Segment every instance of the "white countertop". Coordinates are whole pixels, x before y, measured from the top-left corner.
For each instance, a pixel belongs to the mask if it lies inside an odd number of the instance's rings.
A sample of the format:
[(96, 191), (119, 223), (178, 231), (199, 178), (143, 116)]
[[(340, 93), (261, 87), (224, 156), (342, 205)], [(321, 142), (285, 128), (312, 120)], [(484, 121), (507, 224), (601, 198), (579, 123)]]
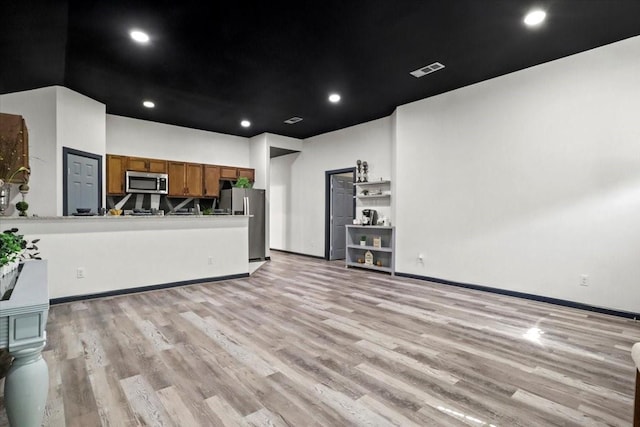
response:
[(6, 220), (30, 220), (84, 220), (88, 219), (92, 220), (101, 219), (152, 219), (167, 218), (194, 219), (244, 218), (248, 218), (248, 215), (230, 215), (224, 214), (202, 215), (173, 215), (169, 214), (170, 215), (108, 215), (102, 216), (98, 215), (86, 216), (30, 216), (23, 217), (19, 216), (0, 216), (0, 222), (4, 222)]

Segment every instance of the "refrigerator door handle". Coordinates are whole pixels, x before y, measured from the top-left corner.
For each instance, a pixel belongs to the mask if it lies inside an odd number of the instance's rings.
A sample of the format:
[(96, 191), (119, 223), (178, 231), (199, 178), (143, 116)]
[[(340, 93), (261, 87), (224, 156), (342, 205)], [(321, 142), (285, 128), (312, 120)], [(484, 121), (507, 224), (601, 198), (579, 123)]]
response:
[(243, 206), (244, 210), (243, 214), (245, 215), (249, 215), (250, 213), (249, 197), (244, 197), (243, 200)]

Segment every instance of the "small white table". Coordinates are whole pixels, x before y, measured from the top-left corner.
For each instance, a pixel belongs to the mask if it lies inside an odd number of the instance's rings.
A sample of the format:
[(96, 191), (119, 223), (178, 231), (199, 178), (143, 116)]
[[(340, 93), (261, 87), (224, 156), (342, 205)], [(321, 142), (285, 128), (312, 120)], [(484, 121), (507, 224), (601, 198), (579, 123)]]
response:
[(4, 402), (10, 425), (17, 427), (34, 427), (41, 426), (49, 387), (48, 367), (42, 356), (42, 351), (46, 343), (46, 325), (49, 307), (49, 296), (47, 280), (47, 262), (42, 260), (27, 261), (23, 266), (9, 301), (0, 301), (0, 348), (7, 348), (15, 359), (5, 379)]

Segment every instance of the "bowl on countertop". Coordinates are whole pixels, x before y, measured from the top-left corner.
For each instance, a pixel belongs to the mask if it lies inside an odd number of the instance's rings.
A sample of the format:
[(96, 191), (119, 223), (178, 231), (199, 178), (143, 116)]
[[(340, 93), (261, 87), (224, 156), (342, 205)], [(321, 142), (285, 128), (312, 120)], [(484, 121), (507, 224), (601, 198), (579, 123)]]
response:
[(78, 208), (76, 209), (77, 213), (83, 214), (87, 214), (91, 212), (91, 208)]

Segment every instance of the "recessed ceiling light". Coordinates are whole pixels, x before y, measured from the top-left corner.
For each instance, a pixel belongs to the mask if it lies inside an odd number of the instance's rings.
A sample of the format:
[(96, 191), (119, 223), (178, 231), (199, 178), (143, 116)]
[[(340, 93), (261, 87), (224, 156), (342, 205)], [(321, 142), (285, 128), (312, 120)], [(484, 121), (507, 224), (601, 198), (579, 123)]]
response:
[(240, 124), (242, 125), (240, 126), (247, 128), (251, 126), (251, 122), (247, 120), (242, 120)]
[(339, 94), (335, 93), (331, 94), (330, 95), (328, 98), (329, 101), (333, 103), (337, 103), (341, 100), (341, 96)]
[(143, 101), (143, 106), (150, 109), (155, 107), (155, 103), (151, 101), (147, 100), (145, 101)]
[(150, 39), (148, 35), (144, 32), (137, 30), (132, 30), (130, 33), (131, 38), (135, 41), (139, 43), (145, 43), (149, 42)]
[(546, 12), (542, 10), (537, 9), (530, 12), (525, 16), (523, 22), (528, 26), (535, 26), (539, 25), (545, 20), (546, 16)]

